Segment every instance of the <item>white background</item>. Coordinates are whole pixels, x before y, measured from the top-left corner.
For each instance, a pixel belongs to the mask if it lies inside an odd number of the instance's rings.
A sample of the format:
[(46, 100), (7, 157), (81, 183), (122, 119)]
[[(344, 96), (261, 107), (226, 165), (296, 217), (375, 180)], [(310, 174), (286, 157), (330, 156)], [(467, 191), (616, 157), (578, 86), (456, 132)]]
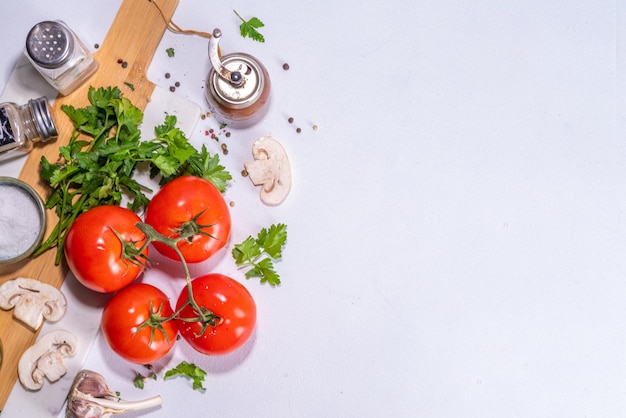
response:
[[(136, 367), (112, 355), (102, 338), (97, 338), (86, 366), (103, 373), (124, 398), (137, 399), (160, 393), (165, 403), (148, 416), (297, 417), (530, 417), (611, 417), (626, 416), (626, 213), (623, 80), (625, 9), (613, 1), (411, 1), (265, 2), (181, 0), (173, 19), (182, 28), (208, 31), (221, 27), (223, 52), (250, 52), (266, 65), (273, 81), (273, 102), (268, 116), (252, 129), (237, 131), (227, 140), (230, 153), (222, 158), (235, 178), (225, 196), (234, 201), (232, 245), (276, 221), (288, 224), (289, 238), (282, 261), (276, 265), (284, 284), (277, 289), (244, 279), (227, 254), (214, 268), (243, 281), (257, 301), (259, 318), (255, 336), (242, 350), (220, 359), (197, 356), (182, 342), (159, 367), (168, 368), (187, 358), (208, 370), (206, 393), (193, 392), (185, 379), (151, 382), (141, 392), (130, 384)], [(103, 40), (119, 2), (23, 1), (3, 5), (0, 85), (6, 84), (29, 28), (39, 20), (63, 18), (90, 46)], [(167, 89), (174, 80), (182, 82), (178, 93), (205, 108), (203, 84), (208, 68), (205, 39), (166, 33), (147, 76)], [(281, 206), (270, 209), (259, 202), (256, 188), (238, 174), (255, 138), (271, 133), (282, 142), (291, 158), (294, 182), (291, 194)], [(241, 38), (233, 10), (264, 20), (265, 45)], [(209, 119), (200, 122), (190, 140), (220, 150), (203, 132), (218, 123)], [(177, 56), (168, 59), (164, 49), (174, 47)]]

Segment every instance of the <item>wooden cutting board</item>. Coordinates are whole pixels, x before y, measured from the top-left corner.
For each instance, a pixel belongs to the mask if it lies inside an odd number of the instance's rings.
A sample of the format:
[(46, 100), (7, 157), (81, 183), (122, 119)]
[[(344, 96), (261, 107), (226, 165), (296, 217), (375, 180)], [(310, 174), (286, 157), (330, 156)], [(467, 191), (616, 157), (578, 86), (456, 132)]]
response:
[[(73, 128), (71, 121), (60, 109), (63, 104), (81, 107), (88, 105), (87, 94), (89, 86), (100, 87), (117, 86), (139, 109), (144, 110), (153, 92), (155, 85), (146, 78), (146, 72), (167, 27), (164, 17), (169, 20), (173, 14), (178, 4), (178, 0), (156, 0), (164, 16), (150, 0), (123, 0), (110, 29), (101, 46), (94, 54), (100, 68), (89, 80), (70, 95), (56, 98), (52, 110), (59, 136), (55, 143), (49, 143), (33, 149), (28, 156), (19, 177), (34, 187), (45, 200), (49, 192), (48, 187), (40, 180), (39, 165), (42, 155), (52, 162), (58, 160), (58, 147), (68, 144)], [(14, 320), (11, 311), (0, 311), (0, 340), (3, 360), (0, 366), (0, 411), (2, 410), (17, 379), (17, 364), (24, 350), (33, 344), (38, 335)], [(54, 262), (55, 251), (51, 250), (36, 258), (6, 266), (0, 266), (0, 284), (16, 277), (28, 277), (37, 279), (60, 288), (68, 272), (67, 266), (63, 263), (56, 267)], [(58, 219), (54, 212), (48, 211), (48, 233), (52, 230)], [(129, 64), (125, 68), (117, 61), (121, 59)], [(123, 84), (128, 83), (134, 85), (134, 91)]]

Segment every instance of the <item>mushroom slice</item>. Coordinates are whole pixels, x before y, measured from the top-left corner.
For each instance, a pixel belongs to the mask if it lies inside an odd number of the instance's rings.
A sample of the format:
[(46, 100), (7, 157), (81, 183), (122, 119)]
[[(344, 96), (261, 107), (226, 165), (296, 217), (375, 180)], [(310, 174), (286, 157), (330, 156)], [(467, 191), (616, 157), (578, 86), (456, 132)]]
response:
[(45, 319), (52, 322), (60, 320), (66, 312), (66, 299), (62, 292), (53, 286), (34, 279), (26, 278), (16, 278), (3, 283), (0, 287), (0, 308), (7, 310), (14, 309), (13, 316), (20, 321), (33, 330), (39, 329)]
[(254, 161), (244, 163), (244, 166), (252, 182), (256, 186), (262, 186), (260, 193), (260, 198), (265, 204), (272, 205), (277, 205), (283, 202), (289, 193), (291, 186), (291, 172), (289, 160), (284, 148), (277, 140), (270, 136), (266, 136), (260, 138), (254, 142), (252, 149)]
[(53, 330), (40, 337), (38, 341), (24, 352), (19, 361), (18, 368), (18, 373), (19, 379), (25, 388), (32, 390), (39, 390), (43, 385), (45, 377), (52, 383), (58, 380), (66, 374), (67, 370), (63, 362), (63, 358), (74, 356), (76, 352), (78, 344), (77, 338), (71, 333), (65, 330)]

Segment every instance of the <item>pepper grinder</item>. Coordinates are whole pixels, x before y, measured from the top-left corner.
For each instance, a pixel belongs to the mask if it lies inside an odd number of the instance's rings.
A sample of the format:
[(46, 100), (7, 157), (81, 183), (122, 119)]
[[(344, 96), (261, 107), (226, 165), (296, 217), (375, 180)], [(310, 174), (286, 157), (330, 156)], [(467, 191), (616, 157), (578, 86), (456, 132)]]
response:
[(210, 62), (212, 67), (207, 78), (207, 87), (205, 92), (211, 111), (218, 120), (233, 128), (246, 128), (260, 121), (268, 110), (270, 97), (270, 79), (266, 68), (253, 56), (243, 53), (234, 53), (219, 57), (219, 42), (222, 35), (220, 29), (215, 28), (209, 41), (208, 52)]

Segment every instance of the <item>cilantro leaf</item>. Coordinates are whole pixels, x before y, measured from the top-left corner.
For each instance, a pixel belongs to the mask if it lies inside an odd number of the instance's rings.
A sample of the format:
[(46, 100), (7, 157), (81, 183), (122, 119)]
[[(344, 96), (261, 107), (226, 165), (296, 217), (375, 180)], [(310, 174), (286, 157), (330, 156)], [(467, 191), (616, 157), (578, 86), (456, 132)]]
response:
[(174, 48), (171, 47), (166, 49), (166, 54), (167, 52), (168, 57), (173, 57), (175, 56), (175, 52)]
[(183, 361), (174, 368), (167, 371), (164, 376), (164, 379), (167, 379), (171, 377), (180, 376), (187, 377), (193, 380), (192, 386), (194, 390), (205, 391), (206, 389), (203, 385), (204, 380), (207, 373), (199, 367), (194, 364)]
[(263, 35), (257, 31), (257, 29), (265, 26), (263, 22), (259, 18), (253, 17), (247, 21), (235, 10), (232, 11), (238, 16), (242, 23), (240, 25), (240, 33), (243, 38), (248, 37), (254, 40), (262, 43), (266, 41)]
[(238, 268), (252, 267), (246, 273), (246, 279), (259, 277), (261, 283), (267, 283), (273, 287), (277, 286), (281, 283), (279, 274), (274, 269), (274, 260), (279, 260), (282, 256), (282, 249), (286, 243), (287, 237), (287, 226), (284, 224), (274, 224), (267, 228), (261, 229), (256, 238), (249, 236), (243, 242), (235, 245), (231, 253)]

